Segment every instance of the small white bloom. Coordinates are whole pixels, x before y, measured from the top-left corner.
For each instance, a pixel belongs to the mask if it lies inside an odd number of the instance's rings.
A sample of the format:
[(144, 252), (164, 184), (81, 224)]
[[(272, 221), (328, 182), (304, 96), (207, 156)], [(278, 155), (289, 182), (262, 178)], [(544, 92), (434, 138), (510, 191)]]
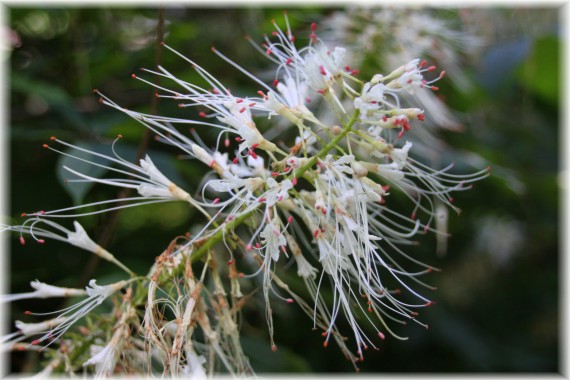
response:
[(287, 244), (286, 238), (279, 228), (279, 224), (272, 221), (271, 223), (267, 223), (260, 235), (263, 240), (263, 244), (265, 251), (265, 256), (270, 256), (274, 261), (278, 261), (280, 253), (280, 247)]
[(0, 296), (0, 302), (12, 302), (17, 300), (26, 299), (31, 299), (36, 298), (41, 299), (57, 297), (70, 297), (74, 296), (85, 295), (86, 291), (82, 289), (76, 289), (70, 288), (58, 287), (40, 282), (37, 280), (30, 282), (31, 287), (36, 290), (33, 292), (4, 295)]
[(300, 277), (305, 278), (312, 279), (316, 278), (317, 272), (318, 274), (318, 269), (317, 269), (311, 265), (308, 261), (302, 254), (298, 254), (293, 256), (295, 259), (298, 268), (297, 273)]
[(114, 343), (110, 341), (106, 346), (102, 347), (97, 345), (90, 345), (91, 356), (92, 355), (90, 359), (83, 363), (83, 367), (91, 365), (95, 365), (97, 377), (103, 376), (106, 377), (111, 376), (114, 371), (118, 354)]

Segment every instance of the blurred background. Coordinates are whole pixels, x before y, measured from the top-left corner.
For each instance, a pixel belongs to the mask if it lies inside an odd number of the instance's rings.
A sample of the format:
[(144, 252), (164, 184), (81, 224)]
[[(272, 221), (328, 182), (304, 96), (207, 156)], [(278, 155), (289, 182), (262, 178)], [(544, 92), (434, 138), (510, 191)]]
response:
[[(463, 214), (449, 214), (450, 241), (436, 252), (436, 239), (426, 235), (414, 254), (443, 271), (428, 278), (439, 289), (429, 295), (437, 304), (422, 315), (429, 330), (413, 324), (396, 330), (410, 340), (387, 339), (379, 351), (368, 351), (360, 368), (365, 373), (552, 373), (561, 371), (560, 213), (559, 150), (561, 127), (561, 17), (557, 8), (386, 9), (374, 8), (364, 11), (314, 7), (288, 9), (292, 28), (300, 38), (307, 37), (310, 22), (318, 21), (320, 37), (346, 46), (362, 58), (358, 69), (368, 77), (386, 70), (389, 54), (401, 54), (429, 33), (449, 38), (447, 45), (438, 45), (437, 38), (417, 52), (455, 74), (439, 82), (439, 96), (450, 108), (449, 125), (434, 130), (442, 161), (455, 160), (460, 171), (470, 172), (490, 166), (492, 175), (455, 199)], [(249, 35), (258, 41), (273, 30), (272, 18), (283, 24), (283, 9), (254, 7), (215, 9), (181, 6), (163, 8), (162, 16), (157, 9), (7, 7), (4, 29), (4, 63), (7, 67), (9, 166), (8, 186), (10, 223), (18, 223), (21, 212), (56, 209), (83, 202), (118, 197), (117, 190), (104, 187), (73, 187), (63, 183), (62, 157), (41, 147), (52, 135), (95, 149), (107, 146), (119, 133), (124, 135), (119, 152), (132, 160), (139, 149), (145, 149), (174, 181), (194, 190), (204, 169), (194, 163), (177, 159), (175, 151), (152, 140), (145, 142), (144, 129), (121, 113), (100, 104), (92, 90), (96, 88), (122, 106), (144, 112), (151, 111), (154, 89), (130, 77), (142, 67), (153, 68), (158, 60), (171, 72), (190, 80), (194, 74), (186, 62), (164, 50), (157, 59), (156, 34), (162, 17), (165, 42), (200, 63), (236, 92), (256, 93), (258, 87), (209, 51), (212, 44), (243, 67), (265, 69), (268, 63), (241, 37)], [(324, 350), (320, 333), (311, 331), (313, 321), (291, 306), (275, 313), (277, 353), (270, 351), (263, 311), (252, 308), (244, 312), (243, 346), (257, 372), (353, 372), (353, 367), (333, 344)], [(174, 236), (185, 233), (192, 226), (193, 211), (174, 203), (153, 207), (140, 207), (81, 220), (92, 237), (101, 242), (123, 262), (136, 271), (145, 272)], [(27, 292), (32, 279), (60, 286), (83, 287), (91, 277), (103, 284), (119, 275), (112, 266), (93, 260), (86, 252), (55, 242), (19, 245), (16, 237), (10, 237), (8, 292)], [(36, 353), (15, 353), (10, 356), (11, 372), (35, 371), (41, 363)], [(23, 310), (54, 310), (53, 301), (35, 301), (10, 304), (11, 320), (22, 319)], [(162, 99), (155, 107), (163, 114), (183, 116), (185, 111)], [(436, 28), (438, 19), (457, 35)], [(406, 41), (395, 38), (415, 31)], [(353, 33), (369, 33), (357, 40)]]

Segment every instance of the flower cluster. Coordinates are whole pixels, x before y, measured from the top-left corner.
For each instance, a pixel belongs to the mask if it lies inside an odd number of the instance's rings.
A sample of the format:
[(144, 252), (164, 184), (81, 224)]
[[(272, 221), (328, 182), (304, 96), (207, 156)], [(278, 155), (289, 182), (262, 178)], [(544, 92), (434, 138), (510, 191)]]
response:
[[(273, 83), (265, 82), (212, 47), (213, 53), (250, 78), (257, 88), (249, 94), (234, 94), (223, 82), (194, 61), (165, 44), (164, 48), (184, 59), (202, 80), (189, 83), (160, 66), (132, 77), (155, 87), (159, 97), (173, 99), (189, 114), (188, 118), (161, 116), (127, 110), (96, 90), (101, 102), (128, 115), (156, 135), (158, 141), (175, 147), (212, 171), (194, 197), (166, 177), (147, 155), (137, 163), (130, 163), (115, 152), (116, 139), (109, 155), (90, 151), (54, 137), (44, 147), (87, 164), (105, 169), (117, 178), (97, 178), (66, 166), (71, 182), (91, 182), (136, 190), (137, 197), (107, 200), (64, 209), (24, 214), (28, 219), (19, 226), (3, 226), (4, 230), (19, 232), (22, 244), (26, 233), (41, 244), (45, 238), (63, 241), (98, 255), (122, 267), (132, 279), (103, 287), (90, 283), (89, 298), (64, 311), (53, 321), (29, 330), (17, 324), (19, 331), (5, 341), (25, 339), (35, 333), (45, 334), (31, 344), (59, 338), (75, 322), (117, 290), (130, 285), (108, 341), (91, 344), (91, 355), (83, 366), (95, 365), (97, 374), (112, 375), (126, 336), (133, 340), (127, 360), (138, 363), (147, 356), (162, 363), (164, 373), (204, 375), (218, 360), (230, 374), (246, 374), (252, 370), (240, 347), (236, 312), (248, 299), (240, 289), (246, 280), (259, 281), (264, 299), (272, 349), (277, 349), (274, 339), (272, 306), (275, 302), (296, 303), (313, 319), (315, 328), (321, 330), (325, 348), (332, 338), (353, 364), (364, 359), (363, 350), (376, 347), (389, 335), (400, 337), (389, 327), (389, 320), (420, 322), (418, 311), (433, 304), (432, 300), (414, 287), (431, 288), (419, 278), (437, 269), (406, 252), (417, 236), (435, 230), (436, 202), (459, 212), (454, 203), (454, 193), (470, 189), (470, 184), (489, 175), (488, 168), (470, 175), (452, 174), (453, 165), (433, 170), (412, 157), (413, 143), (406, 138), (408, 131), (421, 127), (426, 115), (422, 109), (402, 105), (400, 96), (433, 91), (445, 73), (417, 58), (402, 62), (389, 72), (365, 77), (348, 63), (352, 61), (346, 48), (327, 46), (318, 36), (316, 23), (311, 25), (307, 44), (300, 48), (285, 16), (285, 29), (274, 22), (275, 31), (260, 44), (249, 42), (272, 63)], [(75, 220), (75, 233), (53, 221), (57, 218), (75, 218), (122, 208), (170, 201), (183, 202), (203, 214), (203, 224), (193, 234), (175, 238), (170, 246), (160, 255), (146, 276), (138, 276), (92, 240)], [(286, 283), (290, 274), (284, 267), (292, 260), (311, 300), (304, 300)], [(76, 295), (78, 291), (46, 290), (35, 283), (36, 292), (8, 298)], [(211, 145), (201, 141), (200, 131), (217, 129), (217, 137)], [(142, 342), (129, 335), (129, 322), (143, 330)], [(349, 323), (351, 339), (347, 339), (336, 323), (342, 318)], [(56, 148), (54, 143), (88, 155), (78, 156)], [(201, 276), (194, 276), (192, 266), (204, 261)], [(140, 322), (133, 310), (142, 304), (146, 310)], [(391, 204), (393, 193), (400, 195), (401, 206)], [(161, 78), (162, 86), (154, 85), (153, 76)], [(268, 125), (284, 125), (288, 128), (270, 129)], [(190, 124), (190, 136), (180, 131)], [(293, 130), (296, 138), (285, 143)], [(330, 290), (333, 299), (322, 296)], [(88, 205), (90, 212), (78, 211)], [(210, 288), (205, 290), (207, 274)], [(227, 282), (219, 273), (227, 273)], [(206, 310), (215, 312), (213, 319)]]

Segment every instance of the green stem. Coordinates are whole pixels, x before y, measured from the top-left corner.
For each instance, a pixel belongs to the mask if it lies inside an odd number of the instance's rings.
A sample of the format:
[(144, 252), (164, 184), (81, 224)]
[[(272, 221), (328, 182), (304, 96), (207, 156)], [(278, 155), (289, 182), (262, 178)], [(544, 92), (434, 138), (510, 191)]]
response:
[(217, 243), (222, 240), (225, 234), (233, 229), (239, 225), (253, 213), (259, 206), (258, 206), (230, 221), (221, 228), (213, 235), (207, 239), (207, 241), (192, 253), (192, 261), (198, 260), (203, 256)]
[(295, 177), (300, 177), (310, 168), (317, 163), (318, 159), (323, 157), (331, 150), (336, 147), (339, 142), (351, 131), (353, 126), (358, 119), (359, 114), (359, 110), (356, 110), (351, 118), (344, 127), (341, 133), (335, 137), (304, 165), (295, 172)]

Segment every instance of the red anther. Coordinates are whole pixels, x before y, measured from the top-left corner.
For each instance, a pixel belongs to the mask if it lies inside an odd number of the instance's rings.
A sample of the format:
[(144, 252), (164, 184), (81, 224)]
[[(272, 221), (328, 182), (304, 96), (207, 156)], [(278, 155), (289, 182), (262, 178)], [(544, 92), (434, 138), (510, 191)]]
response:
[(359, 70), (358, 69), (355, 69), (351, 70), (350, 74), (354, 76), (358, 75), (359, 74)]
[(312, 101), (310, 98), (306, 97), (305, 100), (306, 103), (311, 103)]
[(218, 50), (214, 47), (216, 46), (211, 46), (211, 48), (210, 48), (212, 52), (216, 52)]
[(379, 335), (380, 339), (384, 340), (385, 339), (385, 335), (381, 332), (378, 332), (378, 337)]
[(45, 215), (47, 213), (45, 211), (41, 210), (37, 212), (41, 215)]
[(422, 60), (419, 65), (420, 68), (425, 67), (423, 66), (427, 65), (427, 61), (426, 60)]
[(165, 42), (164, 41), (160, 41), (160, 45), (163, 46), (165, 45)]
[(216, 88), (214, 88), (210, 91), (212, 91), (212, 93), (216, 94), (220, 94), (220, 91)]
[(160, 94), (157, 92), (155, 92), (155, 97), (160, 97)]
[(327, 335), (327, 332), (325, 331), (321, 333), (321, 336), (324, 337)]
[(258, 156), (257, 155), (254, 151), (250, 149), (248, 152), (250, 156), (254, 159), (257, 159)]
[(239, 143), (243, 141), (244, 139), (240, 137), (236, 137), (235, 140), (235, 141)]
[(421, 121), (424, 121), (425, 119), (425, 114), (423, 113), (419, 114), (418, 113), (417, 119)]
[(183, 108), (186, 106), (182, 103), (179, 103), (178, 106), (179, 108)]
[(232, 259), (231, 259), (227, 261), (227, 265), (232, 265), (233, 261)]
[(31, 311), (25, 311), (24, 314), (27, 315), (31, 315), (32, 314)]
[(259, 143), (254, 143), (253, 145), (252, 143), (251, 149), (253, 150), (259, 147)]
[(19, 239), (21, 245), (25, 245), (25, 240), (21, 235)]
[(328, 341), (324, 341), (323, 346), (325, 348), (327, 348), (328, 345)]
[(430, 86), (430, 89), (434, 91), (438, 91), (439, 89), (439, 87), (435, 86)]
[(274, 36), (278, 36), (278, 33), (275, 31), (273, 31), (272, 34)]
[(281, 247), (280, 245), (280, 251), (281, 249), (282, 253), (286, 254), (286, 248), (283, 244)]
[(453, 203), (454, 202), (454, 198), (452, 197), (451, 197), (448, 199), (450, 203)]
[(436, 66), (431, 66), (426, 69), (428, 72), (434, 71), (436, 68)]
[(226, 148), (230, 146), (230, 142), (229, 138), (227, 138), (224, 140), (224, 144)]
[(261, 245), (258, 241), (255, 245), (256, 248), (259, 249), (261, 248)]
[(220, 202), (220, 198), (217, 198), (213, 200), (213, 204), (218, 204)]
[(38, 239), (37, 242), (40, 244), (44, 244), (45, 242), (46, 241), (42, 239)]
[(238, 277), (241, 278), (245, 277), (244, 273), (240, 273), (242, 272), (238, 273)]
[(433, 269), (432, 267), (428, 267), (427, 270), (428, 273), (430, 273), (434, 270)]
[(242, 107), (239, 111), (240, 113), (244, 113), (242, 112), (246, 111), (246, 107)]
[(277, 177), (281, 174), (280, 173), (273, 171), (275, 172), (271, 172), (271, 176), (273, 177)]
[(236, 103), (238, 103), (238, 104), (243, 102), (243, 99), (239, 98), (237, 100), (236, 98)]
[(295, 36), (293, 35), (292, 34), (289, 38), (289, 39), (291, 42), (295, 42)]
[(42, 144), (42, 147), (47, 149), (48, 147), (49, 149), (49, 145), (47, 144)]
[(265, 98), (267, 96), (260, 90), (256, 93), (259, 95)]
[(407, 84), (412, 84), (413, 82), (413, 80), (412, 79), (408, 79), (407, 82)]
[(285, 302), (290, 303), (294, 303), (294, 300), (290, 298), (289, 298), (285, 300), (287, 301)]
[(267, 49), (265, 53), (267, 54), (265, 55), (269, 55), (273, 52), (272, 51), (271, 49)]
[(371, 307), (370, 307), (366, 310), (370, 313), (373, 311)]
[(273, 82), (273, 86), (276, 87), (278, 87), (276, 86), (280, 83), (279, 82), (276, 78)]
[(205, 118), (206, 116), (207, 118), (207, 114), (204, 112), (202, 111), (198, 113), (199, 117)]
[(296, 186), (298, 182), (297, 178), (295, 177), (293, 177), (291, 181), (292, 181), (293, 186)]
[(246, 247), (247, 250), (250, 250), (254, 247), (250, 244), (248, 244)]
[(436, 302), (430, 301), (428, 301), (425, 305), (425, 307), (428, 307), (434, 304)]
[(379, 202), (381, 205), (385, 204), (386, 202), (384, 198), (381, 198)]
[(289, 173), (287, 172), (291, 171), (292, 168), (289, 166), (288, 166), (284, 169), (283, 170), (284, 173)]
[(325, 94), (326, 90), (320, 89), (316, 91), (318, 92), (317, 93), (321, 94)]
[(286, 65), (288, 65), (292, 63), (293, 61), (293, 59), (292, 58), (288, 58), (285, 62)]
[(290, 225), (293, 221), (293, 217), (291, 216), (289, 216), (287, 220)]
[(95, 88), (95, 89), (92, 90), (92, 92), (97, 93), (99, 92), (99, 90)]
[(266, 202), (267, 199), (264, 197), (260, 197), (262, 198), (258, 198), (260, 199), (257, 201), (261, 203)]
[(390, 189), (390, 185), (383, 185), (382, 188), (385, 192), (388, 192)]
[(319, 232), (319, 231), (320, 230), (316, 229), (313, 234), (314, 238), (316, 238), (318, 236)]
[(312, 32), (315, 32), (317, 27), (317, 24), (314, 22), (312, 22), (310, 27)]
[(278, 347), (274, 344), (271, 345), (271, 350), (274, 352), (276, 352), (278, 348), (276, 348)]
[(233, 164), (237, 164), (238, 162), (238, 157), (235, 157), (232, 161)]
[(27, 215), (27, 213), (23, 213), (22, 212), (21, 217), (26, 217)]
[(326, 216), (327, 212), (326, 208), (322, 208), (321, 211), (324, 216), (325, 214)]
[(348, 65), (344, 67), (345, 71), (350, 72), (351, 70), (350, 65), (349, 67)]
[(317, 37), (318, 36), (314, 33), (311, 33), (309, 36), (310, 39), (315, 40)]
[(117, 137), (119, 139), (123, 138), (123, 135), (122, 134), (118, 134)]
[(130, 76), (134, 79), (138, 78), (137, 77), (134, 73)]
[(248, 107), (253, 107), (257, 104), (255, 102), (251, 102), (253, 103), (248, 104)]
[(324, 76), (327, 74), (325, 69), (324, 66), (320, 65), (322, 66), (319, 66), (320, 73)]
[(419, 315), (419, 313), (417, 312), (410, 312), (410, 315), (415, 317)]
[(441, 79), (445, 77), (446, 76), (446, 72), (445, 70), (441, 72), (438, 79)]
[(401, 138), (403, 136), (404, 132), (404, 130), (400, 131), (398, 134), (398, 138)]
[(58, 139), (54, 136), (51, 136), (50, 139), (52, 141), (54, 141)]
[(31, 342), (31, 345), (38, 345), (40, 342), (40, 340), (38, 339), (34, 340)]

